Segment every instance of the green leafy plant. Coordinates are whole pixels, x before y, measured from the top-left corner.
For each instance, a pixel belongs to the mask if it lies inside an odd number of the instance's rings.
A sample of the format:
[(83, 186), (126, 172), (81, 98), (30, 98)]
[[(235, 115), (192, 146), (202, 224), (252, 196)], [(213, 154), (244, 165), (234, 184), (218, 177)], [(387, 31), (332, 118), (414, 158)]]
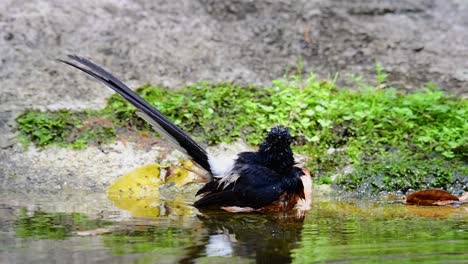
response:
[(406, 193), (424, 189), (441, 188), (453, 192), (460, 196), (468, 184), (468, 167), (464, 165), (462, 161), (448, 161), (441, 156), (432, 158), (413, 153), (397, 152), (379, 156), (374, 160), (365, 162), (355, 167), (353, 173), (342, 177), (338, 179), (337, 183), (346, 189), (361, 192), (359, 193), (380, 192), (388, 192), (397, 190)]
[(376, 62), (376, 74), (377, 88), (383, 88), (383, 86), (385, 83), (389, 75), (390, 74), (386, 73), (384, 68), (380, 63)]
[(28, 138), (32, 142), (39, 146), (43, 146), (48, 145), (54, 142), (60, 142), (65, 140), (72, 128), (80, 124), (80, 120), (70, 111), (63, 110), (63, 111), (50, 112), (28, 111), (19, 117), (17, 120), (22, 135)]
[[(91, 144), (109, 143), (116, 137), (114, 127), (111, 121), (106, 122), (105, 112), (101, 111), (96, 113), (90, 111), (86, 112), (75, 113), (67, 110), (52, 111), (46, 112), (35, 110), (28, 110), (17, 118), (18, 126), (20, 133), (20, 141), (26, 145), (31, 142), (41, 147), (54, 144), (61, 146), (69, 146), (77, 149), (81, 149)], [(102, 116), (97, 119), (96, 116)]]

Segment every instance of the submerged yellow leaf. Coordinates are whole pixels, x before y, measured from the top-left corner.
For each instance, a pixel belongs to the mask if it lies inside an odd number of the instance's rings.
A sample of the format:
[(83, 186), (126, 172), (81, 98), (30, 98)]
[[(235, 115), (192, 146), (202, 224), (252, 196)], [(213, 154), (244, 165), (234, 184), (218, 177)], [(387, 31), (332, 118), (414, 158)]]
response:
[(159, 193), (158, 187), (163, 183), (159, 178), (162, 166), (158, 164), (152, 164), (140, 167), (122, 176), (114, 182), (115, 183), (108, 188), (108, 197), (118, 208), (126, 210), (130, 212), (133, 217), (155, 217), (160, 215), (160, 200), (158, 199)]
[[(129, 211), (132, 216), (137, 217), (157, 217), (169, 213), (174, 213), (182, 215), (189, 214), (192, 210), (187, 208), (182, 198), (174, 198), (169, 202), (163, 201), (160, 197), (160, 192), (159, 188), (164, 184), (174, 183), (177, 186), (182, 186), (193, 181), (196, 177), (184, 168), (190, 169), (194, 164), (189, 161), (183, 161), (180, 166), (168, 167), (157, 164), (146, 165), (136, 169), (122, 176), (113, 183), (108, 189), (108, 197), (118, 208)], [(160, 176), (167, 177), (165, 183), (162, 181)], [(162, 172), (166, 175), (161, 175)]]
[(158, 191), (158, 187), (163, 183), (160, 179), (161, 165), (157, 164), (152, 164), (150, 165), (146, 165), (136, 169), (122, 176), (114, 182), (115, 183), (108, 188), (108, 195), (111, 196), (137, 197), (142, 198), (144, 197), (157, 195)]

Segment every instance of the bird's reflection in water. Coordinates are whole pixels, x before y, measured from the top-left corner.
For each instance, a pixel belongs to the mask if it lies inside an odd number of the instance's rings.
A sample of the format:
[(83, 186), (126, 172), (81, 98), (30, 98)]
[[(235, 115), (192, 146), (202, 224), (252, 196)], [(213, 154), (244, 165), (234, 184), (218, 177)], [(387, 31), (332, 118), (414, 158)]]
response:
[(295, 212), (275, 214), (237, 214), (221, 212), (205, 212), (198, 216), (205, 228), (207, 233), (201, 244), (189, 248), (187, 256), (179, 262), (184, 263), (193, 263), (197, 258), (204, 257), (226, 256), (237, 257), (245, 257), (249, 259), (255, 259), (257, 263), (287, 263), (291, 262), (291, 250), (296, 248), (301, 238), (301, 233), (303, 225), (304, 215), (298, 216)]

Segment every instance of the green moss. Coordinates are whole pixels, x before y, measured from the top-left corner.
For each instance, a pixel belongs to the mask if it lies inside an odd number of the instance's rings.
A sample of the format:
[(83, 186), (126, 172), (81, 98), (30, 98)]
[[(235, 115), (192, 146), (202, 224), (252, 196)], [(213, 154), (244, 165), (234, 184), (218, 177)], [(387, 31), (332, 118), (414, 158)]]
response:
[[(230, 83), (211, 84), (203, 82), (174, 91), (148, 85), (136, 89), (138, 93), (184, 130), (208, 144), (233, 141), (241, 137), (252, 145), (258, 145), (269, 128), (275, 125), (287, 126), (295, 138), (296, 150), (309, 156), (311, 160), (308, 165), (317, 176), (324, 177), (321, 183), (330, 183), (333, 175), (339, 173), (344, 166), (351, 165), (355, 172), (335, 182), (353, 190), (369, 179), (378, 178), (377, 184), (370, 184), (372, 190), (406, 190), (422, 187), (439, 187), (448, 188), (455, 185), (454, 175), (458, 173), (466, 176), (466, 162), (468, 154), (467, 132), (468, 128), (468, 100), (448, 96), (432, 84), (418, 91), (405, 94), (388, 87), (384, 88), (387, 76), (381, 67), (377, 70), (377, 88), (358, 82), (359, 90), (337, 89), (333, 80), (317, 80), (313, 74), (306, 79), (299, 77), (292, 77), (274, 81), (271, 87), (260, 88), (251, 86), (243, 87)], [(149, 126), (134, 114), (135, 109), (116, 94), (108, 99), (107, 106), (102, 110), (83, 113), (73, 113), (65, 111), (43, 113), (35, 111), (28, 111), (17, 120), (22, 138), (41, 146), (52, 144), (65, 145), (81, 148), (94, 142), (107, 142), (115, 137), (115, 131), (136, 130), (150, 130)], [(92, 117), (108, 120), (106, 127), (98, 122), (91, 126), (85, 122)], [(415, 178), (401, 184), (399, 179)], [(431, 177), (420, 171), (432, 171)], [(422, 178), (428, 183), (415, 184)]]
[[(228, 83), (211, 84), (209, 83), (199, 83), (196, 85), (185, 87), (177, 91), (170, 91), (162, 87), (144, 86), (136, 90), (146, 101), (153, 105), (158, 109), (177, 125), (186, 131), (193, 134), (199, 138), (209, 144), (216, 144), (222, 142), (231, 142), (241, 136), (247, 134), (248, 127), (252, 122), (246, 114), (245, 103), (254, 101), (260, 98), (265, 92), (255, 87), (243, 87)], [(124, 101), (120, 96), (116, 94), (109, 99), (106, 109), (109, 113), (114, 113), (115, 117), (119, 120), (119, 124), (133, 124), (140, 128), (146, 129), (149, 127), (134, 114), (134, 108)]]
[(35, 110), (28, 110), (17, 118), (18, 128), (20, 132), (20, 142), (27, 146), (30, 142), (38, 146), (43, 147), (50, 145), (55, 145), (67, 147), (71, 147), (77, 149), (81, 149), (91, 144), (95, 144), (108, 143), (115, 139), (115, 128), (112, 122), (108, 120), (104, 111), (92, 112), (93, 111), (75, 113), (67, 110), (53, 111), (46, 112)]
[(27, 111), (17, 119), (19, 129), (21, 133), (25, 138), (39, 146), (45, 146), (55, 142), (64, 142), (74, 127), (80, 125), (81, 121), (72, 112), (64, 110), (55, 112), (42, 112), (33, 110), (31, 111)]
[(458, 160), (448, 160), (442, 156), (434, 157), (428, 157), (423, 155), (412, 153), (405, 153), (402, 151), (398, 151), (389, 155), (381, 155), (370, 161), (367, 161), (355, 166), (354, 172), (347, 176), (343, 176), (336, 181), (347, 190), (357, 191), (361, 193), (378, 192), (389, 192), (397, 190), (406, 193), (412, 192), (418, 190), (436, 188), (442, 188), (451, 192), (457, 195), (461, 195), (466, 189), (468, 185), (468, 167), (462, 162)]

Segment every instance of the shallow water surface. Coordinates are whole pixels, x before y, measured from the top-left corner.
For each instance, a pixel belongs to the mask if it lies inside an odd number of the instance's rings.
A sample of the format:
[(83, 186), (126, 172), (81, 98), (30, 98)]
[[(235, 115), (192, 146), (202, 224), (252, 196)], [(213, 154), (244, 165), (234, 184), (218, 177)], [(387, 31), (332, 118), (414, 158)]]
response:
[[(3, 193), (0, 199), (0, 263), (246, 263), (312, 263), (316, 262), (333, 263), (357, 263), (466, 262), (468, 258), (468, 207), (419, 207), (359, 200), (345, 201), (335, 198), (316, 197), (312, 205), (312, 210), (303, 217), (295, 213), (285, 214), (234, 214), (219, 212), (200, 212), (188, 205), (191, 200), (173, 199), (169, 202), (155, 201), (140, 201), (141, 208), (130, 211), (120, 209), (108, 200), (105, 193), (91, 193), (70, 192), (51, 194), (27, 194)], [(131, 212), (145, 212), (149, 213), (133, 217)]]

